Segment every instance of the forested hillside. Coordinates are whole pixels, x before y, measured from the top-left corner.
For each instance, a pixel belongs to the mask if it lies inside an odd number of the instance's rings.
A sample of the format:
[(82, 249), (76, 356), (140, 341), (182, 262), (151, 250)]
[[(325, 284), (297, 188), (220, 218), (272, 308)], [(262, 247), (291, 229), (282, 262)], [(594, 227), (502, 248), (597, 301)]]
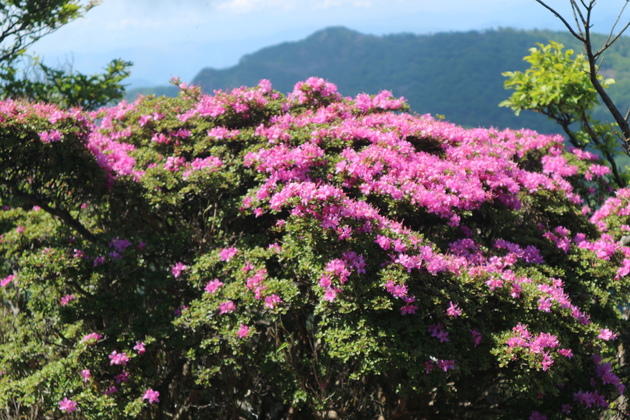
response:
[[(581, 51), (568, 33), (545, 31), (524, 31), (509, 29), (433, 34), (429, 35), (397, 34), (382, 36), (366, 35), (340, 26), (317, 32), (303, 40), (275, 45), (243, 57), (237, 65), (226, 69), (205, 68), (193, 80), (208, 92), (246, 85), (254, 85), (261, 79), (270, 79), (275, 89), (285, 92), (291, 91), (295, 83), (311, 76), (322, 77), (335, 83), (342, 94), (349, 95), (386, 89), (392, 91), (395, 96), (404, 96), (414, 112), (445, 115), (448, 120), (465, 126), (524, 127), (532, 128), (544, 132), (556, 132), (558, 128), (544, 117), (526, 112), (516, 118), (509, 109), (497, 107), (499, 103), (510, 95), (503, 87), (504, 71), (523, 70), (527, 67), (522, 59), (536, 43), (554, 40)], [(603, 64), (606, 77), (615, 77), (619, 82), (611, 88), (613, 98), (623, 105), (621, 98), (630, 97), (630, 42), (627, 37), (619, 40)], [(150, 93), (151, 89), (143, 89), (141, 93)], [(137, 90), (130, 92), (131, 96), (138, 94)], [(162, 88), (160, 94), (167, 92)]]

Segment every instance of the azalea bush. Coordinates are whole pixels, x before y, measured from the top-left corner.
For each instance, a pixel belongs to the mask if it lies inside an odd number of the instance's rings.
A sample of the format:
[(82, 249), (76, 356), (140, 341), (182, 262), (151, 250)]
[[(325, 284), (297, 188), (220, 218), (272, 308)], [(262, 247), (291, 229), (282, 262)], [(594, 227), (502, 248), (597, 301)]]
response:
[(562, 138), (523, 130), (465, 129), (427, 115), (409, 115), (404, 102), (387, 92), (344, 99), (332, 83), (311, 77), (287, 95), (274, 91), (267, 80), (255, 87), (204, 95), (198, 88), (182, 85), (178, 98), (147, 97), (90, 113), (22, 102), (0, 102), (0, 298), (0, 403), (8, 418), (231, 418), (235, 419), (344, 418), (596, 418), (623, 413), (627, 369), (623, 313), (627, 300), (630, 251), (620, 239), (630, 231), (630, 190), (610, 191), (608, 170), (592, 152), (565, 148)]

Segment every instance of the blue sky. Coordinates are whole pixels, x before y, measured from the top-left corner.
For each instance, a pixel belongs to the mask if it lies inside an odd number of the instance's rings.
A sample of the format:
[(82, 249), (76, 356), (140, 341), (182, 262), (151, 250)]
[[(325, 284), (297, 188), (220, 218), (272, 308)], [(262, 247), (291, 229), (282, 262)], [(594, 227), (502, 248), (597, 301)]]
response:
[[(534, 0), (102, 0), (102, 4), (89, 11), (84, 18), (73, 22), (40, 40), (31, 50), (50, 65), (71, 63), (76, 70), (89, 74), (99, 72), (111, 59), (120, 58), (134, 62), (130, 81), (133, 86), (166, 85), (173, 75), (189, 82), (203, 67), (224, 68), (235, 65), (242, 56), (271, 45), (299, 40), (324, 27), (341, 25), (364, 33), (377, 35), (406, 32), (421, 34), (455, 31), (480, 30), (503, 27), (531, 29), (563, 29), (562, 24)], [(594, 31), (608, 32), (625, 0), (601, 0), (595, 8)], [(570, 0), (548, 0), (549, 4), (566, 12)], [(630, 10), (623, 19), (630, 19)]]

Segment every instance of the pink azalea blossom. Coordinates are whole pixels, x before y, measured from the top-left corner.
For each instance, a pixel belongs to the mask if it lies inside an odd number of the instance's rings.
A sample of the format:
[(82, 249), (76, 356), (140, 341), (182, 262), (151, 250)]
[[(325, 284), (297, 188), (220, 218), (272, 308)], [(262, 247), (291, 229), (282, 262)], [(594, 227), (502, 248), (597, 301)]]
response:
[(537, 411), (533, 411), (535, 412), (532, 412), (529, 418), (529, 420), (547, 420), (547, 416), (546, 416), (542, 414)]
[(63, 296), (60, 300), (60, 302), (61, 306), (65, 306), (71, 301), (74, 299), (74, 295), (70, 294), (69, 295)]
[(91, 376), (91, 372), (89, 369), (85, 369), (81, 371), (81, 375), (83, 378), (83, 382), (86, 383), (88, 382), (92, 375)]
[(39, 133), (40, 140), (44, 143), (52, 143), (61, 141), (62, 137), (62, 133), (57, 130), (51, 130), (50, 132), (46, 132), (46, 131)]
[(219, 313), (222, 314), (233, 312), (236, 308), (236, 307), (233, 301), (229, 300), (223, 302), (219, 304)]
[(448, 370), (453, 370), (455, 369), (455, 365), (454, 360), (438, 360), (437, 363), (438, 367), (444, 371), (445, 372)]
[(481, 343), (482, 339), (482, 334), (475, 330), (470, 330), (474, 344), (474, 347), (476, 347)]
[(400, 310), (401, 311), (401, 315), (415, 314), (419, 308), (415, 305), (408, 304), (403, 306), (402, 306)]
[(573, 353), (571, 349), (559, 349), (558, 352), (561, 355), (570, 359), (571, 358), (573, 357)]
[(175, 278), (179, 278), (180, 277), (182, 272), (186, 270), (188, 267), (184, 264), (182, 262), (178, 262), (171, 268), (171, 272)]
[(123, 369), (122, 372), (114, 377), (115, 381), (119, 384), (125, 382), (127, 382), (129, 379), (129, 372)]
[(249, 333), (250, 329), (247, 325), (243, 324), (240, 324), (239, 329), (237, 333), (239, 338), (245, 338)]
[(3, 287), (7, 286), (10, 283), (14, 280), (15, 276), (16, 275), (9, 275), (0, 281), (0, 286)]
[(83, 337), (81, 341), (84, 342), (90, 343), (94, 343), (101, 339), (103, 335), (96, 333), (92, 332), (94, 333), (90, 333)]
[(282, 303), (282, 299), (277, 295), (273, 294), (265, 298), (265, 307), (272, 309), (275, 308), (276, 304), (281, 303)]
[(129, 361), (129, 357), (124, 352), (120, 353), (119, 353), (115, 350), (109, 355), (110, 361), (110, 365), (126, 365)]
[(218, 280), (219, 279), (215, 279), (210, 281), (209, 281), (205, 287), (206, 294), (207, 293), (215, 293), (224, 283)]
[(453, 302), (449, 302), (449, 307), (446, 311), (447, 315), (455, 318), (461, 315), (462, 315), (462, 311), (458, 306), (458, 304), (453, 304)]
[(59, 410), (63, 411), (67, 413), (73, 412), (77, 410), (77, 404), (76, 402), (71, 400), (66, 397), (64, 397), (64, 399), (60, 401), (59, 402)]
[(103, 394), (107, 395), (111, 395), (117, 392), (118, 392), (118, 387), (117, 387), (113, 385), (109, 387), (104, 391), (103, 390)]
[(149, 404), (155, 403), (160, 401), (159, 398), (160, 393), (159, 392), (152, 389), (148, 389), (145, 393), (143, 397), (143, 400), (147, 400)]
[(608, 329), (600, 329), (600, 334), (599, 332), (598, 338), (606, 341), (613, 340), (618, 336), (610, 330)]
[(232, 257), (236, 255), (238, 251), (238, 249), (234, 247), (229, 247), (231, 248), (226, 248), (222, 249), (219, 255), (221, 261), (229, 261)]
[(145, 353), (146, 351), (144, 342), (136, 341), (136, 343), (134, 347), (133, 346), (133, 350), (136, 350), (139, 355), (141, 355)]

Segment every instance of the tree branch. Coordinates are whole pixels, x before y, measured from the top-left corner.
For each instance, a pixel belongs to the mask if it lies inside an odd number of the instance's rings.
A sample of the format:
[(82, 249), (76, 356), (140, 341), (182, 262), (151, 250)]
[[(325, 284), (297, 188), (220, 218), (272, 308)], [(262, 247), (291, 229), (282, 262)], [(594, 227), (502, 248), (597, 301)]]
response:
[[(606, 160), (610, 163), (614, 178), (620, 188), (626, 186), (620, 173), (613, 154), (611, 154), (609, 150), (603, 149), (602, 152), (605, 156)], [(602, 144), (597, 134), (590, 125), (587, 115), (584, 113), (581, 117), (583, 125), (585, 129), (593, 141), (598, 146)]]
[(581, 34), (576, 33), (572, 26), (568, 23), (562, 15), (555, 10), (549, 6), (542, 0), (534, 0), (548, 10), (553, 14), (559, 19), (560, 19), (565, 26), (574, 37), (583, 42), (583, 38), (579, 35)]
[[(613, 38), (609, 37), (603, 48), (594, 53), (592, 47), (590, 30), (591, 26), (591, 16), (596, 0), (591, 0), (587, 3), (583, 0), (579, 1), (586, 11), (586, 16), (584, 14), (575, 0), (571, 0), (571, 6), (580, 32), (579, 34), (572, 28), (561, 14), (541, 0), (535, 0), (563, 22), (574, 38), (582, 42), (589, 65), (589, 77), (592, 84), (602, 101), (613, 117), (623, 134), (622, 149), (629, 155), (630, 149), (628, 142), (630, 141), (630, 127), (627, 116), (624, 117), (607, 93), (597, 77), (597, 61), (602, 53), (613, 44), (625, 30), (630, 26), (630, 22), (626, 25), (618, 35)], [(616, 21), (618, 21), (626, 6), (624, 5)]]
[(57, 218), (74, 229), (85, 238), (91, 242), (97, 244), (102, 242), (98, 237), (91, 232), (76, 219), (66, 210), (53, 207), (50, 206), (49, 203), (38, 197), (22, 191), (13, 183), (7, 180), (2, 180), (2, 182), (10, 188), (12, 194), (18, 197), (26, 200), (38, 206), (48, 213)]

